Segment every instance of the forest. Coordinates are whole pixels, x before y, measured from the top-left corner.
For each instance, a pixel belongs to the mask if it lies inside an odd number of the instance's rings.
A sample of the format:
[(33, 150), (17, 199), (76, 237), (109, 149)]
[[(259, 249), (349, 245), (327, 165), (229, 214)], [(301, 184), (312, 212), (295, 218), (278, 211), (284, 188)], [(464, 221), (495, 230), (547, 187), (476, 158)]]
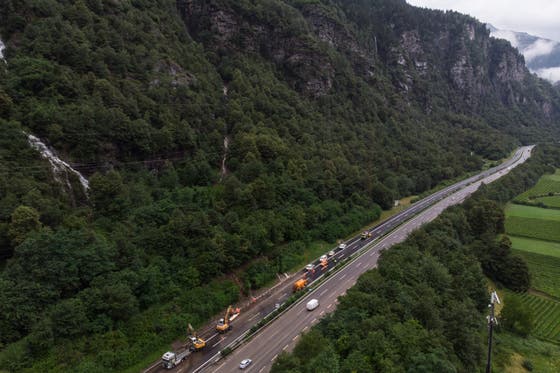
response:
[[(0, 66), (0, 340), (0, 367), (9, 371), (55, 371), (101, 372), (126, 370), (181, 335), (187, 322), (197, 327), (236, 300), (273, 280), (276, 273), (292, 270), (312, 241), (335, 242), (377, 219), (396, 199), (425, 192), (447, 180), (471, 173), (508, 155), (517, 145), (555, 138), (559, 132), (555, 121), (560, 115), (558, 90), (527, 73), (522, 82), (511, 80), (506, 72), (494, 71), (499, 62), (521, 59), (514, 49), (490, 38), (479, 23), (464, 15), (414, 9), (402, 1), (320, 1), (46, 0), (5, 0), (0, 10), (0, 37), (6, 46)], [(83, 190), (74, 175), (67, 186), (29, 144), (28, 133), (39, 137), (89, 180), (90, 190)], [(454, 57), (466, 56), (471, 68), (481, 66), (482, 76), (452, 76)], [(440, 31), (450, 35), (446, 54), (433, 41)], [(477, 38), (469, 40), (464, 25), (475, 25)], [(324, 39), (324, 28), (333, 30), (331, 39)], [(425, 60), (429, 67), (427, 72), (416, 66)], [(227, 23), (215, 14), (227, 14)], [(482, 95), (472, 90), (485, 87)]]

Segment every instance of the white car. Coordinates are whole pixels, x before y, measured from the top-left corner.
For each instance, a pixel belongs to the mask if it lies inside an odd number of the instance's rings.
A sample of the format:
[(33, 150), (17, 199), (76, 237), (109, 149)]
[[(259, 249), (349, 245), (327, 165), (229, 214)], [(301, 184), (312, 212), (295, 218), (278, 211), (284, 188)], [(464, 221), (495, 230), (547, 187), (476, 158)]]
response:
[(244, 369), (248, 367), (252, 362), (252, 360), (250, 359), (245, 359), (243, 360), (242, 360), (239, 366), (240, 369)]
[(314, 265), (311, 263), (307, 265), (306, 265), (305, 269), (308, 271), (310, 271), (314, 269)]
[(331, 257), (335, 255), (335, 251), (333, 250), (332, 250), (328, 252), (328, 257)]
[(320, 260), (321, 262), (327, 260), (327, 255), (322, 255), (320, 258)]
[(348, 244), (342, 243), (338, 245), (338, 248), (342, 250), (345, 249), (346, 249), (347, 245)]
[(315, 309), (319, 306), (319, 301), (316, 299), (312, 299), (307, 303), (306, 307), (308, 311), (311, 311)]

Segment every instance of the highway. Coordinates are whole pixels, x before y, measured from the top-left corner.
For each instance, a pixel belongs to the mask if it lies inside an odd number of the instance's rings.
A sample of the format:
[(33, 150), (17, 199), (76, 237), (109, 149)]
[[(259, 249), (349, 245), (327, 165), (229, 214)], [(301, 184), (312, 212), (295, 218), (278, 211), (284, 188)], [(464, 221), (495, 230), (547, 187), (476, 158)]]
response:
[[(502, 176), (514, 167), (529, 159), (532, 147), (525, 147), (518, 149), (512, 158), (501, 165), (442, 190), (418, 202), (415, 206), (427, 200), (429, 204), (439, 201), (418, 214), (411, 208), (405, 211), (372, 230), (372, 234), (395, 224), (399, 226), (381, 239), (370, 242), (357, 238), (350, 241), (349, 245), (364, 247), (363, 252), (348, 265), (333, 275), (328, 277), (325, 281), (258, 334), (215, 365), (206, 367), (203, 372), (233, 372), (238, 370), (239, 362), (245, 358), (250, 358), (254, 362), (245, 370), (251, 372), (268, 372), (278, 355), (283, 351), (290, 351), (295, 345), (301, 333), (305, 332), (323, 316), (336, 308), (337, 298), (345, 293), (347, 289), (353, 286), (360, 275), (364, 272), (375, 267), (379, 257), (380, 251), (405, 240), (408, 234), (422, 225), (435, 219), (443, 210), (452, 205), (460, 203), (471, 194), (475, 192), (482, 183), (488, 184)], [(314, 298), (320, 301), (319, 307), (313, 311), (307, 311), (305, 307), (307, 301)], [(410, 219), (411, 215), (417, 215)]]
[[(223, 335), (215, 333), (213, 322), (204, 330), (199, 330), (199, 335), (208, 342), (204, 350), (192, 354), (171, 372), (230, 372), (238, 370), (239, 362), (245, 358), (252, 358), (253, 364), (246, 369), (252, 372), (265, 372), (269, 370), (275, 358), (284, 350), (290, 350), (298, 340), (300, 332), (305, 332), (325, 314), (335, 309), (337, 298), (353, 285), (358, 277), (364, 272), (376, 266), (380, 251), (406, 239), (408, 234), (423, 224), (432, 220), (447, 207), (461, 202), (478, 188), (482, 182), (489, 183), (508, 172), (513, 167), (525, 161), (530, 155), (532, 146), (518, 149), (511, 158), (498, 166), (445, 188), (419, 201), (370, 230), (372, 237), (367, 239), (353, 238), (345, 242), (347, 246), (344, 250), (335, 249), (335, 255), (329, 259), (329, 266), (323, 269), (317, 259), (313, 264), (315, 269), (307, 274), (310, 282), (315, 281), (342, 259), (357, 255), (350, 264), (326, 279), (324, 283), (304, 297), (300, 302), (290, 308), (272, 323), (226, 358), (214, 363), (220, 357), (220, 352), (233, 341), (241, 337), (254, 325), (287, 299), (291, 295), (293, 282), (305, 274), (305, 270), (294, 274), (281, 276), (282, 281), (273, 288), (250, 302), (238, 305), (242, 311), (240, 316), (235, 320), (233, 330)], [(305, 303), (312, 298), (320, 299), (320, 306), (315, 311), (309, 312), (305, 310)], [(157, 361), (143, 373), (161, 372), (165, 371)]]

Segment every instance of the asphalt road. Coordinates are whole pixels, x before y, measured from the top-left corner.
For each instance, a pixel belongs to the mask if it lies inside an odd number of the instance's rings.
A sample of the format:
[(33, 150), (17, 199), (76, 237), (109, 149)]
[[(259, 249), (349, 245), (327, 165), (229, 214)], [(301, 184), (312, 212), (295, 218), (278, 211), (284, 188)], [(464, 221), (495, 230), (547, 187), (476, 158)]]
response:
[[(202, 372), (237, 372), (241, 359), (250, 358), (254, 362), (245, 370), (251, 372), (268, 372), (275, 360), (282, 351), (290, 351), (295, 345), (301, 333), (305, 332), (323, 316), (336, 308), (337, 298), (354, 285), (358, 277), (364, 272), (375, 267), (379, 257), (380, 251), (405, 240), (408, 234), (422, 225), (435, 219), (443, 210), (452, 205), (460, 203), (477, 189), (483, 183), (488, 184), (507, 173), (511, 169), (529, 158), (532, 147), (523, 147), (518, 150), (511, 159), (499, 166), (447, 188), (413, 205), (416, 209), (411, 208), (405, 211), (372, 230), (373, 237), (367, 240), (353, 239), (348, 242), (348, 252), (355, 252), (363, 248), (363, 252), (348, 265), (328, 278), (324, 282), (249, 341), (237, 349), (226, 358), (204, 368)], [(306, 311), (306, 302), (313, 298), (318, 299), (321, 305), (313, 311)], [(399, 226), (379, 240), (380, 232)], [(426, 209), (424, 205), (432, 205)], [(337, 255), (343, 254), (342, 250)]]

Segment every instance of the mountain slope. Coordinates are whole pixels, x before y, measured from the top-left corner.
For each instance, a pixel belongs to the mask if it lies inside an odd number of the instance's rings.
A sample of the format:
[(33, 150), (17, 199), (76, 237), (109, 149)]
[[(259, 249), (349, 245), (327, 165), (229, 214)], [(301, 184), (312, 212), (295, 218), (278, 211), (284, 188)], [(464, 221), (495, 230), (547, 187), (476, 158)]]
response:
[[(33, 361), (31, 371), (64, 370), (66, 364), (74, 364), (76, 371), (121, 370), (178, 335), (188, 320), (199, 325), (235, 299), (274, 278), (274, 273), (289, 270), (310, 240), (334, 241), (372, 221), (397, 198), (422, 192), (443, 181), (480, 168), (486, 160), (499, 160), (518, 143), (558, 137), (559, 92), (529, 73), (520, 55), (508, 43), (490, 38), (485, 26), (464, 15), (423, 10), (408, 6), (404, 1), (225, 0), (41, 1), (8, 1), (1, 10), (5, 64), (0, 64), (0, 143), (0, 256), (5, 259), (0, 276), (0, 364), (16, 371), (23, 369), (22, 354)], [(50, 172), (49, 165), (29, 146), (23, 131), (40, 137), (90, 179), (90, 195), (68, 193)], [(74, 344), (80, 352), (69, 357), (60, 352), (62, 344)], [(211, 279), (232, 276), (237, 282), (216, 285)]]
[(550, 81), (556, 83), (560, 81), (560, 43), (558, 42), (524, 33), (505, 30), (499, 30), (491, 25), (487, 25), (490, 32), (493, 37), (507, 40), (524, 55), (528, 68), (542, 78)]

